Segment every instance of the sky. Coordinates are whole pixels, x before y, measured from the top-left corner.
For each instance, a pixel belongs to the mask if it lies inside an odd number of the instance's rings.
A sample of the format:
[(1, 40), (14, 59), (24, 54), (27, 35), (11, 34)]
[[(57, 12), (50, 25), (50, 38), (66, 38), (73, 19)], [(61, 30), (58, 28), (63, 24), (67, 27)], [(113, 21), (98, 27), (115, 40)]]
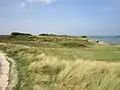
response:
[(36, 34), (43, 33), (50, 33), (61, 34), (80, 35), (120, 35), (120, 0), (0, 0), (0, 34), (9, 34), (16, 31), (19, 32), (24, 32)]

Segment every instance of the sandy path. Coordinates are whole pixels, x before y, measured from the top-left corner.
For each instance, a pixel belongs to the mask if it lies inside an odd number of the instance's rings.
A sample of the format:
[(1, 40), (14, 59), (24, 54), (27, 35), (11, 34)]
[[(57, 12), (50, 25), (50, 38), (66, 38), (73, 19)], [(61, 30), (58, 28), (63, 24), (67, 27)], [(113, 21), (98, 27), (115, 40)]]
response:
[(4, 55), (0, 53), (0, 75), (1, 73), (0, 78), (0, 90), (5, 90), (8, 84), (9, 74), (9, 63), (6, 59)]

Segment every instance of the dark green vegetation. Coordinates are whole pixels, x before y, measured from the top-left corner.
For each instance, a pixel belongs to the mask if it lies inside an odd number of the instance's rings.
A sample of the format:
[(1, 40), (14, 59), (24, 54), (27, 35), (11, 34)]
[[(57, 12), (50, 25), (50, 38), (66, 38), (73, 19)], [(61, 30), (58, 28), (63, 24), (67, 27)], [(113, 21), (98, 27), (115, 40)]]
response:
[(42, 46), (45, 47), (49, 48), (50, 47), (55, 47), (53, 48), (60, 47), (76, 47), (74, 48), (79, 47), (87, 47), (89, 45), (93, 45), (93, 44), (92, 42), (88, 42), (88, 39), (87, 38), (83, 40), (79, 37), (75, 37), (63, 35), (59, 35), (57, 36), (53, 34), (40, 34), (40, 36), (34, 36), (30, 34), (26, 34), (13, 32), (10, 36), (0, 36), (0, 41), (2, 42), (6, 42), (15, 44), (19, 44), (31, 46), (42, 47)]
[(85, 36), (80, 36), (83, 38), (87, 38), (87, 36), (83, 35)]
[[(120, 90), (120, 64), (118, 63), (120, 59), (120, 48), (109, 45), (104, 44), (100, 45), (95, 42), (90, 40), (86, 38), (77, 37), (73, 36), (60, 36), (50, 35), (46, 36), (42, 35), (38, 36), (28, 35), (12, 35), (8, 36), (0, 36), (0, 49), (7, 53), (8, 56), (13, 58), (15, 60), (18, 73), (18, 83), (14, 89), (15, 90)], [(116, 63), (111, 63), (113, 62), (118, 62)], [(92, 61), (89, 60), (94, 60)]]
[(31, 37), (31, 34), (25, 33), (13, 32), (10, 34), (13, 36), (23, 35), (27, 35), (25, 36), (30, 35)]

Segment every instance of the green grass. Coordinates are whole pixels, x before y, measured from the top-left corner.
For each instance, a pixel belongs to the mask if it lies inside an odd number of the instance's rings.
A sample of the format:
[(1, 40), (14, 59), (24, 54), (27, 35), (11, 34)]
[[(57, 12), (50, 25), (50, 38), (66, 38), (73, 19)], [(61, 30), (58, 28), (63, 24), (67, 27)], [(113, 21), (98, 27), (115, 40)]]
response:
[[(35, 37), (33, 38), (37, 40), (30, 39), (30, 41), (29, 42), (28, 37), (21, 36), (17, 37), (4, 37), (0, 39), (2, 43), (0, 43), (0, 49), (7, 53), (8, 56), (13, 58), (15, 60), (16, 64), (16, 68), (18, 72), (18, 82), (14, 90), (120, 90), (120, 69), (119, 71), (120, 65), (119, 61), (120, 59), (120, 47), (116, 47), (108, 45), (98, 45), (94, 43), (96, 42), (90, 42), (86, 39), (82, 39), (78, 37), (58, 37), (56, 36), (52, 37), (50, 36), (46, 37), (40, 36), (36, 38)], [(83, 44), (86, 46), (79, 46), (79, 44)], [(25, 39), (22, 38), (24, 37)], [(55, 38), (60, 38), (58, 39)], [(67, 42), (67, 47), (66, 45)]]
[(68, 36), (70, 37), (62, 36), (64, 37), (60, 36), (29, 36), (20, 35), (16, 36), (0, 36), (0, 41), (2, 42), (15, 44), (19, 44), (31, 46), (40, 47), (49, 47), (47, 48), (55, 47), (53, 48), (61, 47), (69, 47), (67, 48), (76, 47), (86, 47), (88, 45), (94, 45), (93, 43), (88, 41), (86, 37), (86, 39), (83, 39), (79, 37), (72, 37)]

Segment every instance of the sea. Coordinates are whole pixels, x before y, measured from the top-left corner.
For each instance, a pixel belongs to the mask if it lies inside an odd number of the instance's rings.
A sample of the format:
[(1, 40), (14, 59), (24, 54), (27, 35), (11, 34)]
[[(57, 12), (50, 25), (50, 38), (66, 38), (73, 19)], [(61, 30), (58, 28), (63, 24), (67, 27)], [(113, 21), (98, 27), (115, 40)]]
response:
[(103, 41), (104, 42), (117, 45), (120, 45), (120, 36), (89, 36), (88, 38), (95, 40)]

